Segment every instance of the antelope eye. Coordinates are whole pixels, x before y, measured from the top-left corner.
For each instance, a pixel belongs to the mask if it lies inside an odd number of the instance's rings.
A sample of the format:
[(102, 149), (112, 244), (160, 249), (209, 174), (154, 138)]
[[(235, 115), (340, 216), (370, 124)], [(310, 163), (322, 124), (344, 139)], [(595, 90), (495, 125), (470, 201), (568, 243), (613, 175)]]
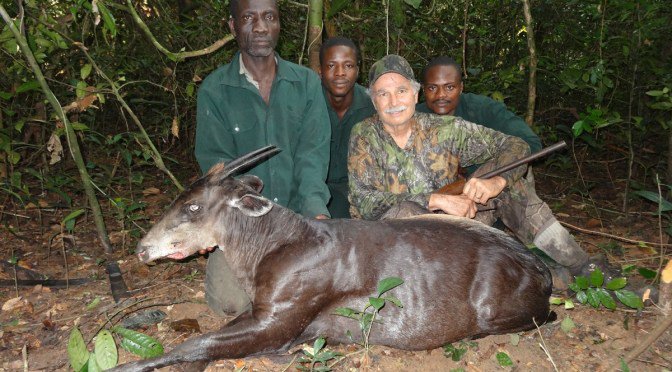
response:
[(189, 204), (187, 208), (189, 211), (190, 212), (194, 213), (197, 212), (201, 209), (200, 205), (196, 204)]

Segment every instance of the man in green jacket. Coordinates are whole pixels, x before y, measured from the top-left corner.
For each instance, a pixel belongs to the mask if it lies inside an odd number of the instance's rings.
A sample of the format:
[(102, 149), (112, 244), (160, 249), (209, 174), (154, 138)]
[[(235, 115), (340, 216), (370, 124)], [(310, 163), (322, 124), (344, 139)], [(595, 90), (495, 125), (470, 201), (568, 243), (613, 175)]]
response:
[[(463, 92), (464, 87), (461, 66), (450, 57), (440, 56), (431, 60), (423, 71), (423, 92), (427, 102), (417, 105), (418, 111), (459, 117), (471, 122), (523, 139), (530, 146), (531, 152), (539, 151), (542, 147), (540, 139), (522, 119), (507, 109), (504, 104), (485, 96)], [(597, 265), (609, 275), (614, 276), (619, 274), (617, 270), (611, 268), (603, 257), (591, 258), (584, 252), (565, 228), (557, 221), (548, 205), (539, 198), (534, 187), (534, 181), (531, 169), (529, 169), (525, 178), (527, 182), (522, 183), (527, 189), (524, 193), (527, 198), (526, 215), (535, 215), (539, 225), (528, 239), (521, 238), (525, 243), (533, 243), (562, 265), (568, 267), (572, 274), (585, 273)], [(569, 278), (569, 275), (564, 275), (556, 268), (554, 275), (556, 287), (562, 287)], [(469, 174), (473, 174), (480, 165), (473, 165), (467, 169)], [(493, 219), (482, 222), (492, 223)]]
[[(320, 78), (311, 70), (283, 60), (275, 51), (280, 29), (279, 12), (275, 0), (231, 0), (229, 26), (237, 41), (240, 50), (229, 63), (212, 72), (204, 81), (198, 91), (195, 155), (202, 171), (206, 172), (212, 165), (222, 161), (227, 162), (241, 155), (267, 145), (277, 145), (282, 151), (278, 154), (247, 172), (261, 178), (264, 183), (263, 196), (308, 217), (328, 218), (329, 214), (326, 205), (329, 199), (329, 192), (325, 182), (328, 167), (330, 131), (326, 106), (322, 98)], [(217, 313), (242, 313), (249, 305), (249, 296), (240, 287), (226, 264), (221, 251), (215, 250), (208, 258), (206, 274), (206, 299), (210, 307)]]
[(331, 196), (331, 200), (327, 206), (332, 218), (350, 218), (348, 196), (348, 175), (347, 166), (348, 144), (352, 127), (359, 122), (375, 113), (371, 100), (366, 93), (366, 89), (357, 83), (359, 55), (357, 47), (352, 40), (342, 37), (334, 37), (325, 41), (320, 48), (320, 76), (322, 81), (324, 97), (327, 105), (331, 127), (330, 161), (327, 182)]

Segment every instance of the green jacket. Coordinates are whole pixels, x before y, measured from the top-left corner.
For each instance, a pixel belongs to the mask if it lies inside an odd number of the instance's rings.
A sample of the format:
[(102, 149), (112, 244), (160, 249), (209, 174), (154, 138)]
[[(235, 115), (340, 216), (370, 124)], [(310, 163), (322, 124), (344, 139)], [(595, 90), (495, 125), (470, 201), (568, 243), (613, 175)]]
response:
[(257, 175), (264, 183), (263, 196), (308, 217), (313, 217), (319, 214), (329, 215), (326, 206), (329, 199), (329, 192), (325, 182), (328, 167), (330, 131), (326, 106), (321, 94), (321, 81), (313, 71), (284, 60), (277, 56), (277, 72), (272, 87), (268, 106), (262, 99), (257, 88), (240, 73), (239, 52), (231, 62), (218, 68), (204, 80), (198, 92), (195, 156), (204, 174), (212, 165), (222, 161), (229, 161), (239, 156), (267, 145), (276, 145), (283, 151), (245, 173)]
[[(530, 147), (532, 153), (538, 152), (542, 147), (540, 139), (522, 119), (507, 109), (505, 105), (486, 96), (469, 93), (464, 93), (460, 95), (460, 100), (454, 114), (453, 115), (474, 123), (523, 139)], [(427, 106), (425, 102), (416, 105), (416, 111), (428, 113), (433, 113)]]
[(326, 92), (324, 94), (331, 125), (331, 129), (330, 162), (327, 183), (332, 198), (327, 206), (332, 218), (350, 218), (348, 196), (348, 172), (347, 163), (350, 132), (355, 124), (375, 114), (375, 110), (371, 100), (363, 86), (355, 83), (353, 102), (341, 120), (328, 102)]

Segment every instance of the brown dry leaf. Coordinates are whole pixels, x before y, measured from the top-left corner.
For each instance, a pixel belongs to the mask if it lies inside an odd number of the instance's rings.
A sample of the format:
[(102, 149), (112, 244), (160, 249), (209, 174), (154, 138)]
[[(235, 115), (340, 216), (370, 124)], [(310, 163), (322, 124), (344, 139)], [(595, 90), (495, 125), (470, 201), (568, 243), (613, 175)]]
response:
[(63, 153), (63, 149), (60, 138), (54, 133), (52, 133), (47, 143), (46, 148), (50, 155), (50, 159), (49, 164), (52, 165), (60, 161), (62, 157)]
[(234, 364), (235, 364), (235, 369), (238, 370), (242, 370), (243, 367), (245, 367), (246, 363), (244, 360), (239, 360), (241, 359), (237, 360), (236, 360)]
[(668, 262), (664, 269), (662, 270), (661, 275), (661, 280), (662, 282), (667, 284), (672, 283), (672, 259), (668, 261)]
[(161, 194), (161, 192), (158, 188), (154, 187), (150, 187), (148, 188), (147, 188), (142, 191), (143, 195), (156, 195)]
[(586, 223), (586, 227), (589, 228), (597, 228), (602, 227), (602, 221), (598, 219), (592, 218), (590, 218)]
[(176, 115), (173, 119), (172, 121), (171, 132), (174, 137), (179, 138), (179, 121)]
[(23, 302), (23, 298), (20, 296), (7, 300), (1, 307), (2, 311), (11, 311), (22, 306)]
[(49, 204), (46, 200), (42, 199), (40, 199), (38, 200), (38, 204), (41, 208), (45, 208), (49, 206)]
[(30, 202), (29, 203), (25, 205), (25, 209), (35, 209), (36, 207), (36, 205), (34, 203)]
[(170, 323), (170, 328), (178, 332), (201, 333), (200, 325), (196, 319), (182, 319)]
[(116, 231), (109, 234), (109, 238), (111, 243), (115, 245), (119, 244), (125, 241), (127, 242), (129, 241), (128, 232), (127, 230), (124, 230), (120, 231)]

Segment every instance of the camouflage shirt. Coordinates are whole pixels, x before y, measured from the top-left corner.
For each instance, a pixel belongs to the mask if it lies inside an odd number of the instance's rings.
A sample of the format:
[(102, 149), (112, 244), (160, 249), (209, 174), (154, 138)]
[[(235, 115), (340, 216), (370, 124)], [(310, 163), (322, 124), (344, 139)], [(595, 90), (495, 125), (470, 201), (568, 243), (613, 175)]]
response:
[[(483, 164), (475, 174), (483, 174), (529, 154), (529, 146), (521, 139), (448, 115), (442, 116), (417, 112), (411, 119), (412, 132), (404, 149), (400, 148), (385, 130), (377, 114), (359, 123), (352, 130), (348, 159), (350, 212), (354, 218), (377, 219), (392, 206), (402, 201), (414, 201), (426, 207), (433, 191), (457, 179), (458, 166), (466, 167), (476, 164)], [(522, 166), (501, 174), (510, 185), (524, 175), (526, 167)]]

